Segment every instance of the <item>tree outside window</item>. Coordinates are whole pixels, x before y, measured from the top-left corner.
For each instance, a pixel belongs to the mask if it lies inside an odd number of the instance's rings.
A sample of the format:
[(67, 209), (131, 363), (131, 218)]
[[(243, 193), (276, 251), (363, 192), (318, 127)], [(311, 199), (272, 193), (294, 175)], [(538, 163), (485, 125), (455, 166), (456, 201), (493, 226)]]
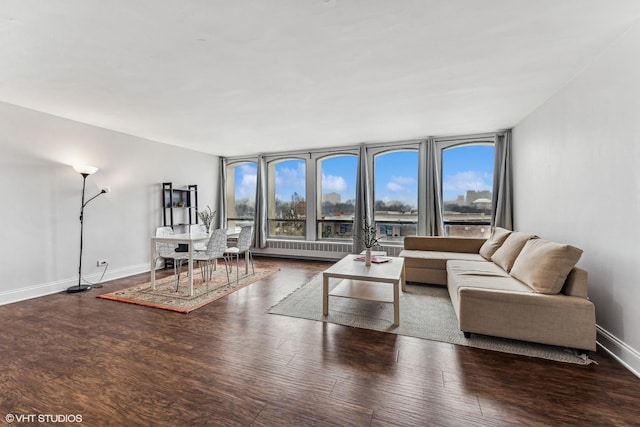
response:
[(317, 236), (322, 239), (352, 239), (355, 207), (357, 164), (357, 156), (353, 155), (329, 156), (318, 161), (318, 174), (317, 185), (318, 189), (317, 214)]
[(248, 223), (253, 223), (255, 212), (257, 165), (255, 162), (244, 162), (242, 163), (235, 163), (227, 166), (227, 179), (226, 183), (227, 201), (227, 228), (232, 229)]
[(270, 162), (268, 166), (268, 209), (269, 235), (273, 237), (304, 238), (306, 230), (306, 202), (305, 198), (306, 178), (306, 172), (305, 161), (300, 159), (284, 159)]

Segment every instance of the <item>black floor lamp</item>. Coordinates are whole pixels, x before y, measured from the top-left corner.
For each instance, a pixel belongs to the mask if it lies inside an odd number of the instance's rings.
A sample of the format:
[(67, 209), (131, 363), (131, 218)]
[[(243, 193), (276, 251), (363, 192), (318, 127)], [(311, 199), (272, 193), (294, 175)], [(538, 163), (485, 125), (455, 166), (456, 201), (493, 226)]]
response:
[(82, 262), (83, 240), (83, 225), (84, 209), (87, 204), (102, 194), (110, 192), (109, 187), (105, 187), (97, 194), (85, 202), (85, 196), (86, 178), (91, 175), (97, 172), (98, 168), (91, 166), (74, 166), (73, 167), (76, 172), (80, 173), (83, 177), (82, 200), (80, 216), (79, 218), (81, 226), (80, 235), (80, 248), (79, 261), (78, 280), (78, 284), (67, 288), (67, 293), (75, 293), (90, 290), (92, 285), (82, 285)]

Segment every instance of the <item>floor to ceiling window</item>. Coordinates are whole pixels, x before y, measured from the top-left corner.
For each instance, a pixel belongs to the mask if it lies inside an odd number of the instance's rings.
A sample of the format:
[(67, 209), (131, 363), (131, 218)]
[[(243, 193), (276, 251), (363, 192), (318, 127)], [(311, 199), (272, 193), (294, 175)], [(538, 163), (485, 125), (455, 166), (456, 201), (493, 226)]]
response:
[(254, 221), (255, 210), (256, 188), (257, 166), (255, 162), (240, 162), (227, 165), (226, 193), (227, 191), (227, 228), (232, 229)]
[(292, 158), (294, 159), (282, 159), (274, 160), (268, 163), (268, 195), (267, 199), (268, 209), (269, 236), (273, 237), (296, 238), (306, 238), (306, 171), (305, 160)]
[(418, 166), (419, 156), (417, 150), (399, 150), (382, 152), (374, 156), (374, 220), (378, 234), (383, 241), (396, 241), (401, 242), (405, 236), (417, 235), (418, 209)]
[(317, 186), (317, 235), (319, 239), (352, 239), (353, 233), (353, 222), (355, 209), (357, 163), (357, 156), (353, 155), (326, 156), (318, 161)]
[[(444, 224), (444, 235), (459, 237), (486, 237), (490, 232), (493, 198), (493, 174), (495, 158), (494, 135), (478, 136), (430, 141), (408, 141), (391, 144), (374, 144), (364, 147), (342, 147), (335, 151), (324, 150), (277, 154), (266, 158), (266, 179), (262, 182), (263, 190), (256, 189), (257, 163), (247, 158), (227, 159), (227, 184), (228, 227), (235, 227), (243, 222), (253, 220), (256, 212), (256, 191), (262, 191), (266, 197), (266, 239), (319, 240), (334, 241), (338, 246), (353, 240), (356, 200), (368, 200), (370, 205), (362, 208), (367, 217), (373, 212), (373, 220), (380, 242), (388, 246), (401, 245), (405, 236), (418, 235), (419, 224), (427, 224), (439, 215), (428, 210), (438, 206), (444, 222), (436, 225), (439, 231)], [(366, 183), (360, 183), (367, 193), (356, 195), (356, 181), (360, 164), (366, 165), (362, 176), (368, 177)], [(431, 171), (435, 167), (439, 170), (440, 180), (435, 179), (435, 188), (427, 188)], [(427, 147), (435, 148), (439, 152), (434, 164), (429, 163)], [(432, 204), (426, 198), (435, 194), (441, 199)], [(357, 154), (362, 151), (366, 153), (366, 159), (361, 163)]]
[(446, 235), (454, 237), (486, 237), (490, 234), (494, 162), (495, 152), (493, 144), (466, 144), (452, 146), (442, 150), (442, 181), (443, 217)]

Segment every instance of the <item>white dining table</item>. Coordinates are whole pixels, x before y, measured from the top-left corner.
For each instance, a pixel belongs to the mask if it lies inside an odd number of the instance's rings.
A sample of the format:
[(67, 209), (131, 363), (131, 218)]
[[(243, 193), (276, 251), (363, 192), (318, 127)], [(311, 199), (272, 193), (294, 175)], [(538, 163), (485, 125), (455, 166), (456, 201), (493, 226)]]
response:
[(151, 289), (156, 290), (156, 276), (155, 272), (156, 268), (156, 243), (186, 244), (188, 247), (188, 275), (190, 296), (193, 296), (194, 292), (193, 285), (193, 263), (194, 243), (209, 241), (210, 236), (208, 233), (196, 232), (191, 233), (182, 233), (159, 237), (151, 237), (150, 254)]
[[(152, 236), (150, 244), (150, 259), (151, 287), (154, 291), (156, 288), (156, 276), (155, 272), (156, 268), (156, 243), (186, 244), (188, 247), (188, 278), (190, 295), (194, 296), (193, 279), (193, 262), (194, 244), (201, 242), (208, 242), (211, 235), (210, 233), (196, 232), (189, 232), (160, 237)], [(227, 238), (237, 237), (238, 233), (235, 229), (227, 229)]]

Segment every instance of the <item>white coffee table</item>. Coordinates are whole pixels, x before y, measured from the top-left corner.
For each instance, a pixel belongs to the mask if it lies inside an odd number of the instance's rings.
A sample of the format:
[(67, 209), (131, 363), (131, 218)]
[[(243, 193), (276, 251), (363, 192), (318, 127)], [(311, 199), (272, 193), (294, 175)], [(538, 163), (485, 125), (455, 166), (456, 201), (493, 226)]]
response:
[[(329, 307), (329, 296), (350, 298), (393, 303), (394, 307), (394, 324), (399, 325), (399, 287), (404, 292), (406, 288), (404, 277), (404, 258), (398, 257), (388, 257), (391, 261), (383, 263), (366, 266), (364, 262), (355, 260), (358, 255), (347, 255), (347, 256), (323, 272), (323, 315), (328, 315)], [(329, 293), (329, 282), (331, 278), (341, 279), (340, 283)], [(389, 285), (393, 285), (393, 291), (389, 290)]]

